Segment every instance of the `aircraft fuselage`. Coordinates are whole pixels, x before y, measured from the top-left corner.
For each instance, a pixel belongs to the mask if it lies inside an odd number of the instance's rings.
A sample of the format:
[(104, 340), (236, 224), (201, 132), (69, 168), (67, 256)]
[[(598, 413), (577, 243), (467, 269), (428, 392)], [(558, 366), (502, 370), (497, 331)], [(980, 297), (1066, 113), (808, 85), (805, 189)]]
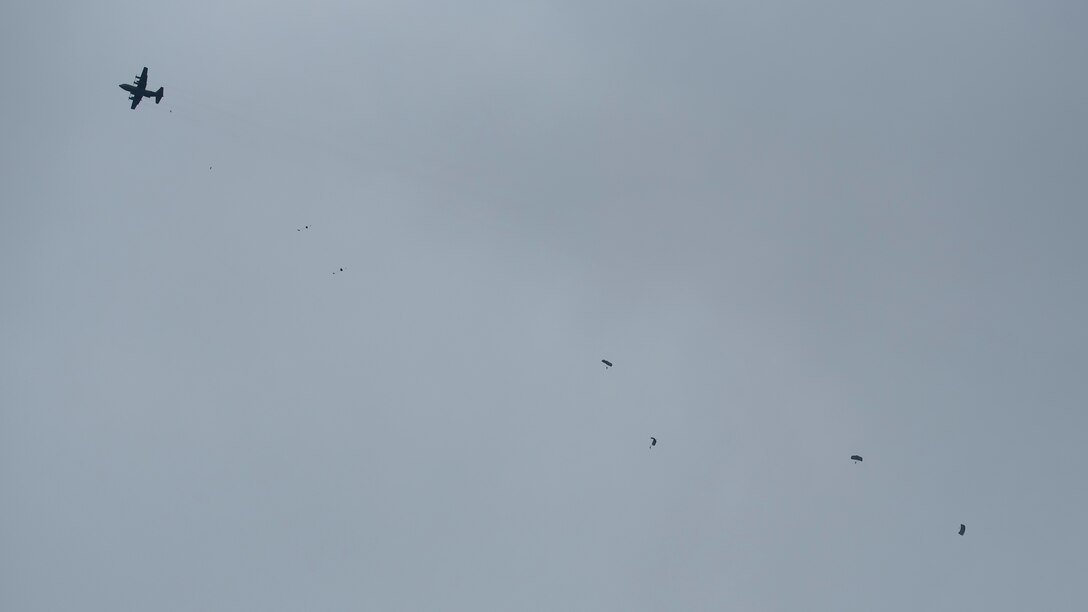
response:
[(149, 91), (145, 88), (141, 89), (137, 89), (136, 85), (128, 84), (122, 84), (118, 86), (128, 92), (134, 95), (138, 95), (141, 97), (151, 97), (154, 93)]

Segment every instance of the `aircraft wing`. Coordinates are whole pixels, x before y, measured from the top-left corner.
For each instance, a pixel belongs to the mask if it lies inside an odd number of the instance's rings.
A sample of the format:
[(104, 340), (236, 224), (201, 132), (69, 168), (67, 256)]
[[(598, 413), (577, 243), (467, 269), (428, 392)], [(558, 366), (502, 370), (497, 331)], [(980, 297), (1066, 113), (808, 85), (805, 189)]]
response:
[(148, 68), (144, 67), (141, 74), (137, 77), (137, 81), (136, 86), (138, 91), (142, 91), (146, 89), (147, 78), (148, 72)]
[(132, 101), (130, 109), (135, 109), (142, 99), (141, 96), (135, 95), (134, 95), (130, 98)]

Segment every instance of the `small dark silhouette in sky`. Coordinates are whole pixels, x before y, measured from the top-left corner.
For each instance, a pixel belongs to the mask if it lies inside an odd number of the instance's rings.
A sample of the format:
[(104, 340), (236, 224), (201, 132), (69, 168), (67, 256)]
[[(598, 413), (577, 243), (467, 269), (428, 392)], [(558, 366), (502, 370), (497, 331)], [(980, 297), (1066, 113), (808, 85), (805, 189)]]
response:
[(164, 93), (164, 88), (160, 87), (157, 91), (151, 91), (146, 88), (148, 72), (148, 68), (144, 67), (140, 75), (136, 76), (132, 84), (121, 84), (118, 86), (130, 94), (129, 98), (132, 103), (130, 108), (134, 110), (144, 97), (154, 97), (156, 105), (160, 103)]
[(652, 449), (656, 444), (657, 443), (657, 439), (656, 438), (651, 436), (650, 438), (651, 442), (650, 448)]
[(853, 455), (850, 457), (855, 463), (863, 461), (863, 458), (859, 455)]
[(608, 360), (604, 359), (601, 359), (602, 363), (606, 365), (606, 369), (612, 367), (613, 363)]
[(966, 533), (965, 532), (966, 526), (963, 524), (961, 524), (960, 527), (958, 534), (962, 536)]

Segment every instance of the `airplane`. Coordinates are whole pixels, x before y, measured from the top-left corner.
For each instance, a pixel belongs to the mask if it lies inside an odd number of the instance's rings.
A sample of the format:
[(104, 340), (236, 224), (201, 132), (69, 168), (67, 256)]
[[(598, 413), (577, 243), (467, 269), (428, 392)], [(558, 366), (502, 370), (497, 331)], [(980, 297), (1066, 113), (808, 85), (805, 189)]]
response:
[(128, 98), (132, 101), (131, 109), (135, 109), (143, 97), (155, 97), (155, 104), (159, 104), (164, 93), (164, 87), (160, 87), (158, 90), (153, 92), (146, 89), (148, 68), (144, 67), (141, 74), (135, 78), (133, 84), (122, 84), (118, 86), (132, 95)]

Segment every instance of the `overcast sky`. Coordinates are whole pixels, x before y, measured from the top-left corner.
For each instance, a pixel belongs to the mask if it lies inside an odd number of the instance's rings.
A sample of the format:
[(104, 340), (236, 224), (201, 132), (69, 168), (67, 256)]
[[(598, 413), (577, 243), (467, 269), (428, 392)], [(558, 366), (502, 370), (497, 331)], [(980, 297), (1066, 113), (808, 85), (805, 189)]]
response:
[[(1071, 1), (589, 2), (41, 2), (18, 0), (0, 5), (0, 571), (0, 610), (18, 612), (375, 610), (380, 611), (1079, 611), (1088, 608), (1087, 277), (1088, 206), (1088, 4)], [(145, 66), (166, 97), (132, 109), (120, 88)]]

